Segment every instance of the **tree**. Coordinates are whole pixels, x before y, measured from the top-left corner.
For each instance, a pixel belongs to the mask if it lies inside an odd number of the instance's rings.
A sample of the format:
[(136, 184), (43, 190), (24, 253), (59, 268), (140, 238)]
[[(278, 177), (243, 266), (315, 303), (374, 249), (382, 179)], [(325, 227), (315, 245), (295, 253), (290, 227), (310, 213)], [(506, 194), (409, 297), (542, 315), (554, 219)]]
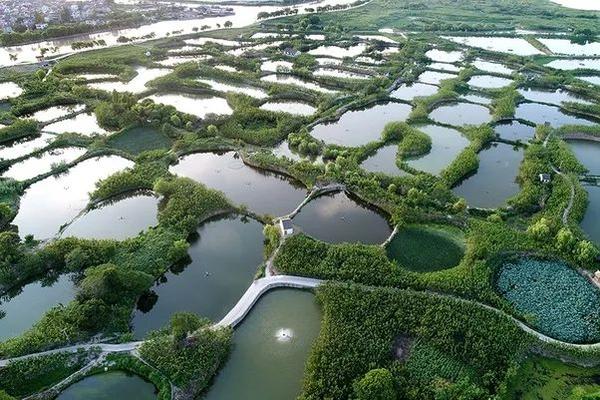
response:
[(228, 28), (232, 27), (233, 23), (230, 21), (226, 21), (224, 24), (225, 29), (226, 28)]
[(373, 369), (366, 373), (363, 378), (355, 382), (353, 386), (356, 400), (393, 400), (397, 398), (394, 383), (394, 379), (390, 371), (381, 367), (380, 369)]
[(12, 213), (12, 210), (10, 206), (6, 203), (0, 203), (0, 221), (4, 220), (8, 218), (9, 218)]
[(536, 222), (528, 227), (527, 232), (533, 236), (536, 239), (541, 241), (549, 238), (551, 232), (549, 220), (543, 217)]
[(186, 344), (184, 343), (188, 336), (202, 326), (206, 324), (206, 322), (196, 315), (188, 312), (179, 312), (172, 315), (170, 322), (171, 332), (173, 336), (173, 343), (176, 348), (181, 348)]
[(85, 301), (89, 299), (99, 299), (108, 304), (116, 304), (124, 301), (128, 301), (132, 298), (136, 297), (152, 284), (153, 280), (152, 276), (143, 272), (119, 267), (113, 264), (104, 264), (96, 267), (88, 268), (85, 272), (85, 277), (80, 284), (80, 290), (77, 297), (79, 301)]
[(461, 198), (459, 200), (455, 202), (452, 206), (452, 211), (455, 213), (461, 213), (465, 211), (467, 207), (467, 203), (466, 203), (465, 199)]
[(567, 252), (571, 252), (572, 249), (575, 243), (576, 239), (574, 235), (570, 229), (566, 227), (562, 227), (558, 232), (556, 236), (556, 244), (558, 248), (562, 251)]
[(599, 254), (598, 250), (595, 245), (591, 242), (587, 240), (582, 240), (576, 245), (575, 255), (577, 259), (581, 265), (587, 265), (593, 263), (597, 259)]

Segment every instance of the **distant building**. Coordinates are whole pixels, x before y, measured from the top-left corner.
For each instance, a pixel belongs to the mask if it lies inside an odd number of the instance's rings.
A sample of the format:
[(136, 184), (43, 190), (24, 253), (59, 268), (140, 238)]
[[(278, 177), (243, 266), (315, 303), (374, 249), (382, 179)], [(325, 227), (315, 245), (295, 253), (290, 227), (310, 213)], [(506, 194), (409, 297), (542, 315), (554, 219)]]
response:
[(283, 55), (284, 55), (288, 57), (294, 57), (292, 58), (298, 57), (301, 53), (301, 52), (292, 48), (287, 48), (283, 50)]
[(539, 181), (542, 183), (546, 184), (551, 182), (551, 178), (550, 174), (545, 173), (541, 173), (540, 175), (539, 173)]
[(288, 236), (293, 234), (294, 230), (293, 231), (293, 226), (291, 220), (288, 218), (281, 218), (279, 222), (280, 227), (282, 235), (283, 237)]

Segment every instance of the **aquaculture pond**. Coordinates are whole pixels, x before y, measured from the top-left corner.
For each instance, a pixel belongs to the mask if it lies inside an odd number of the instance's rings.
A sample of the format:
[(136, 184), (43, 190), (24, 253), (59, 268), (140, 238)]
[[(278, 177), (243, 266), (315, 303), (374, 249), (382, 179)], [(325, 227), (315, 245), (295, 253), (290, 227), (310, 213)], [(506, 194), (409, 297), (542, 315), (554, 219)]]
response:
[(396, 161), (398, 149), (398, 144), (394, 143), (394, 144), (387, 145), (377, 149), (375, 153), (363, 161), (360, 167), (369, 172), (382, 173), (392, 176), (401, 176), (409, 174), (402, 170), (397, 166)]
[(91, 113), (82, 113), (70, 118), (59, 121), (46, 126), (43, 129), (44, 131), (57, 134), (72, 132), (78, 133), (85, 136), (102, 135), (109, 133), (107, 131), (99, 126), (95, 115)]
[(433, 49), (426, 52), (425, 55), (430, 59), (437, 62), (441, 62), (452, 63), (456, 62), (461, 61), (464, 55), (462, 51), (446, 51), (435, 49)]
[(58, 395), (57, 400), (110, 400), (121, 399), (154, 400), (158, 397), (155, 387), (150, 383), (135, 375), (120, 371), (114, 371), (105, 373), (93, 375), (85, 378), (77, 382), (70, 386)]
[(432, 63), (428, 65), (429, 69), (446, 71), (451, 72), (459, 72), (461, 68), (453, 64), (445, 63)]
[(0, 298), (0, 315), (5, 312), (5, 316), (0, 318), (0, 341), (20, 335), (39, 321), (44, 314), (51, 308), (60, 304), (67, 304), (75, 297), (75, 285), (73, 282), (73, 275), (65, 274), (56, 277), (48, 277), (42, 280), (29, 283), (20, 288), (10, 291)]
[(600, 175), (600, 142), (583, 140), (569, 140), (568, 143), (577, 158), (591, 174)]
[(555, 54), (578, 56), (596, 56), (600, 55), (600, 42), (587, 42), (583, 44), (575, 43), (569, 39), (549, 38), (538, 38), (537, 40), (550, 49)]
[(439, 85), (443, 80), (452, 79), (457, 77), (457, 75), (449, 73), (433, 71), (428, 70), (419, 75), (417, 79), (419, 82), (429, 84), (435, 85)]
[(434, 226), (409, 226), (399, 230), (387, 245), (386, 250), (389, 258), (395, 261), (401, 266), (415, 272), (431, 272), (451, 268), (459, 264), (464, 254), (464, 236), (457, 228)]
[(366, 206), (359, 201), (351, 198), (345, 192), (336, 192), (322, 195), (312, 200), (302, 208), (292, 221), (300, 230), (313, 237), (330, 243), (357, 242), (368, 244), (376, 244), (384, 242), (389, 236), (392, 230), (386, 219), (371, 207)]
[(407, 101), (411, 101), (417, 97), (426, 97), (434, 94), (438, 92), (438, 87), (434, 85), (426, 84), (417, 82), (410, 84), (402, 84), (396, 89), (390, 93), (390, 97), (400, 99)]
[(302, 87), (319, 92), (330, 94), (336, 93), (337, 91), (323, 87), (316, 83), (298, 78), (298, 77), (290, 75), (276, 74), (271, 74), (261, 78), (262, 81), (280, 84), (285, 85), (293, 85)]
[(293, 66), (292, 62), (280, 60), (276, 61), (266, 60), (268, 61), (264, 61), (261, 65), (261, 71), (273, 72), (277, 72), (279, 70), (277, 69), (291, 70)]
[(226, 99), (219, 97), (193, 95), (182, 93), (180, 94), (157, 94), (147, 97), (155, 102), (175, 107), (178, 111), (190, 114), (200, 118), (203, 118), (209, 114), (222, 115), (231, 115), (233, 112)]
[(278, 145), (272, 149), (272, 153), (278, 157), (286, 157), (294, 161), (298, 161), (305, 160), (315, 162), (315, 161), (319, 162), (323, 162), (322, 158), (320, 157), (309, 155), (300, 154), (295, 150), (290, 147), (288, 141), (284, 140)]
[(482, 71), (510, 75), (515, 71), (501, 64), (487, 61), (481, 59), (477, 59), (471, 63), (473, 66)]
[(23, 92), (23, 90), (20, 86), (15, 83), (11, 82), (0, 82), (0, 100), (4, 100), (20, 96)]
[(537, 103), (523, 103), (518, 105), (515, 111), (515, 118), (526, 120), (538, 124), (542, 124), (549, 122), (553, 127), (558, 127), (565, 125), (592, 125), (595, 123), (586, 119), (562, 112), (558, 107)]
[(109, 92), (115, 91), (120, 92), (130, 92), (136, 94), (143, 92), (149, 89), (146, 85), (148, 82), (173, 72), (169, 69), (162, 68), (155, 68), (137, 67), (135, 70), (136, 76), (127, 82), (123, 82), (119, 81), (115, 82), (101, 82), (88, 84), (88, 86), (94, 89), (103, 90)]
[(600, 70), (600, 59), (596, 58), (594, 59), (559, 59), (552, 61), (544, 66), (557, 69), (564, 70), (587, 69)]
[(454, 194), (465, 199), (470, 206), (486, 208), (495, 208), (505, 205), (507, 199), (517, 194), (520, 189), (516, 179), (521, 162), (523, 158), (523, 152), (522, 148), (502, 143), (493, 143), (479, 153), (479, 167), (476, 173), (462, 181), (458, 186), (453, 189)]
[(535, 127), (521, 123), (521, 122), (512, 120), (514, 121), (504, 122), (500, 123), (494, 126), (494, 130), (497, 135), (501, 138), (506, 140), (526, 142), (534, 138), (535, 134)]
[(411, 111), (411, 106), (401, 103), (389, 102), (387, 103), (380, 103), (366, 108), (355, 110), (345, 112), (337, 121), (318, 124), (310, 132), (312, 136), (327, 143), (351, 147), (364, 145), (370, 142), (380, 140), (383, 129), (387, 123), (395, 121), (405, 121)]
[(513, 81), (510, 79), (489, 75), (476, 75), (469, 79), (468, 84), (473, 87), (487, 89), (499, 89), (510, 85)]
[(94, 190), (96, 182), (133, 165), (132, 161), (116, 156), (103, 156), (86, 160), (72, 167), (66, 172), (59, 175), (50, 176), (31, 185), (21, 197), (19, 211), (13, 222), (17, 226), (21, 237), (31, 234), (37, 239), (47, 239), (57, 234), (61, 226), (69, 222), (85, 208), (89, 200), (88, 193)]
[(157, 216), (159, 201), (158, 197), (148, 193), (136, 193), (131, 195), (118, 197), (96, 205), (84, 214), (78, 217), (63, 230), (61, 236), (65, 237), (72, 236), (91, 239), (112, 239), (121, 240), (138, 235), (142, 231), (157, 224)]
[(10, 160), (22, 157), (47, 146), (54, 137), (54, 135), (43, 133), (40, 136), (34, 139), (27, 138), (27, 139), (15, 141), (11, 143), (0, 145), (0, 159)]
[(522, 38), (500, 37), (490, 37), (478, 36), (464, 37), (442, 37), (455, 42), (472, 47), (480, 48), (488, 50), (518, 55), (521, 56), (529, 56), (543, 54), (526, 40)]
[(600, 187), (596, 186), (586, 185), (585, 188), (588, 194), (588, 206), (583, 219), (581, 222), (581, 227), (586, 234), (590, 237), (590, 239), (600, 246), (600, 224), (597, 222), (600, 221)]
[(145, 151), (160, 149), (167, 149), (171, 147), (173, 140), (154, 127), (146, 126), (128, 129), (112, 136), (108, 139), (107, 144), (111, 147), (119, 149), (135, 155)]
[(545, 90), (528, 88), (526, 89), (518, 89), (518, 92), (526, 99), (530, 101), (543, 103), (547, 103), (560, 106), (564, 102), (578, 102), (580, 103), (591, 104), (590, 102), (567, 91), (562, 89), (550, 90)]
[(40, 175), (51, 172), (53, 166), (70, 163), (74, 161), (81, 156), (86, 153), (86, 149), (77, 147), (70, 147), (66, 148), (56, 148), (45, 152), (36, 156), (32, 156), (14, 164), (5, 171), (1, 176), (23, 181)]
[(316, 108), (309, 104), (295, 101), (271, 101), (263, 104), (260, 108), (264, 110), (279, 112), (283, 112), (295, 115), (308, 116), (312, 115), (316, 112)]
[(210, 55), (194, 55), (192, 56), (171, 56), (162, 61), (158, 61), (157, 64), (167, 67), (175, 67), (181, 64), (189, 62), (196, 62), (205, 61), (214, 58)]
[[(235, 152), (227, 152), (222, 154), (214, 153), (198, 153), (187, 155), (180, 159), (178, 163), (170, 168), (171, 173), (191, 178), (212, 188), (223, 191), (230, 200), (237, 204), (245, 204), (254, 212), (279, 216), (287, 214), (294, 210), (302, 201), (306, 195), (307, 191), (304, 187), (292, 180), (281, 175), (253, 168), (244, 164)], [(268, 193), (273, 194), (272, 196), (264, 196)]]
[(600, 337), (600, 328), (597, 323), (600, 313), (597, 306), (600, 301), (600, 291), (590, 282), (567, 264), (563, 262), (530, 258), (517, 258), (505, 261), (499, 271), (496, 284), (498, 291), (523, 315), (531, 315), (534, 321), (533, 325), (542, 332), (560, 340), (576, 343), (597, 342)]
[(197, 230), (197, 235), (193, 240), (188, 251), (190, 258), (188, 265), (175, 265), (171, 271), (160, 278), (150, 292), (140, 298), (133, 320), (133, 328), (136, 338), (142, 338), (150, 331), (167, 325), (172, 314), (179, 311), (193, 312), (216, 321), (225, 316), (241, 297), (252, 281), (259, 266), (263, 261), (263, 243), (262, 224), (252, 219), (237, 215), (228, 215), (212, 219), (202, 224)]
[(463, 136), (460, 132), (454, 129), (436, 125), (417, 126), (417, 128), (431, 137), (432, 145), (430, 152), (422, 156), (405, 160), (410, 167), (435, 175), (437, 175), (453, 161), (463, 149), (469, 145), (469, 140)]
[(202, 83), (207, 85), (214, 90), (226, 93), (228, 92), (241, 93), (254, 98), (261, 99), (268, 97), (267, 93), (263, 90), (255, 87), (244, 85), (233, 85), (221, 82), (216, 81), (211, 79), (197, 79), (198, 82)]
[(485, 105), (491, 105), (492, 101), (492, 98), (478, 94), (472, 93), (467, 93), (469, 94), (461, 95), (459, 99), (474, 103)]
[(316, 48), (309, 51), (308, 54), (316, 56), (325, 56), (339, 58), (351, 57), (355, 57), (362, 53), (367, 49), (367, 44), (361, 43), (356, 45), (345, 48), (337, 46), (320, 46)]
[(581, 79), (587, 82), (591, 83), (595, 85), (600, 85), (600, 76), (586, 76), (588, 77), (583, 76), (578, 78)]
[(316, 76), (328, 77), (332, 77), (346, 79), (370, 79), (371, 76), (364, 74), (352, 72), (347, 71), (333, 68), (328, 68), (318, 68), (312, 73)]
[(72, 105), (63, 105), (55, 106), (44, 109), (37, 111), (27, 117), (36, 120), (40, 122), (48, 122), (68, 115), (77, 112), (82, 111), (86, 106), (82, 104), (76, 104)]
[(257, 303), (243, 322), (236, 328), (233, 338), (234, 346), (230, 358), (215, 379), (204, 399), (211, 400), (243, 399), (248, 400), (270, 400), (293, 399), (300, 394), (305, 365), (310, 349), (320, 330), (321, 311), (312, 293), (290, 289), (279, 289), (265, 294)]
[(430, 114), (431, 119), (437, 122), (456, 126), (473, 125), (480, 125), (489, 122), (492, 118), (491, 112), (488, 108), (481, 105), (462, 102), (459, 102), (441, 106), (433, 110)]

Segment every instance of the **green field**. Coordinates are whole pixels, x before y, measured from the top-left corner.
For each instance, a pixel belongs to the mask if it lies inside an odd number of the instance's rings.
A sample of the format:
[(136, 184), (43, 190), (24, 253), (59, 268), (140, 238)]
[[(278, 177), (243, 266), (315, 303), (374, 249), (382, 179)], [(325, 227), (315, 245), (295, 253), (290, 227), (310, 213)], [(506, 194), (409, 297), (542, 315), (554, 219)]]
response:
[(108, 146), (122, 150), (135, 155), (145, 151), (159, 149), (166, 149), (170, 148), (172, 144), (172, 140), (156, 129), (144, 127), (137, 127), (135, 128), (126, 130), (110, 138), (108, 142)]
[(459, 264), (464, 254), (463, 244), (461, 242), (461, 235), (456, 231), (434, 226), (410, 226), (400, 230), (394, 237), (387, 247), (387, 251), (388, 257), (397, 262), (402, 266), (412, 271), (421, 272), (430, 272), (450, 268)]

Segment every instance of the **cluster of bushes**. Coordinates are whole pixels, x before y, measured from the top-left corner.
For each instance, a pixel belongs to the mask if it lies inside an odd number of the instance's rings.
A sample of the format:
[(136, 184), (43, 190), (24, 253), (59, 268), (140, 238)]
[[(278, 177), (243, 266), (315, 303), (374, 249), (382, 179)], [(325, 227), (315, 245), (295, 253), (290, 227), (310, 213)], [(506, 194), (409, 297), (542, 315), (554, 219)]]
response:
[(228, 328), (210, 329), (210, 321), (200, 318), (194, 314), (188, 313), (176, 313), (171, 317), (170, 326), (166, 329), (152, 333), (139, 349), (140, 355), (144, 361), (153, 366), (167, 377), (175, 385), (183, 391), (182, 395), (191, 398), (195, 398), (206, 389), (217, 372), (227, 359), (231, 349), (232, 330)]
[(19, 119), (14, 122), (10, 125), (6, 127), (0, 129), (0, 143), (4, 143), (23, 138), (28, 137), (34, 136), (39, 134), (39, 130), (38, 123), (34, 120), (25, 120)]
[(521, 96), (518, 92), (515, 87), (511, 86), (500, 90), (496, 95), (492, 103), (493, 112), (494, 118), (499, 119), (510, 118), (514, 116), (515, 111), (516, 107), (518, 101)]
[(11, 362), (5, 367), (0, 370), (0, 386), (10, 395), (21, 398), (41, 391), (66, 378), (82, 368), (97, 356), (97, 352), (80, 350), (75, 353), (58, 353), (28, 358)]
[[(455, 299), (439, 297), (431, 294), (399, 290), (365, 288), (343, 284), (329, 284), (317, 289), (317, 296), (323, 308), (324, 316), (319, 336), (309, 357), (301, 399), (347, 399), (374, 386), (379, 386), (377, 393), (390, 385), (384, 384), (366, 384), (364, 376), (373, 368), (387, 368), (394, 378), (395, 397), (407, 399), (440, 398), (488, 398), (495, 394), (513, 360), (524, 352), (532, 340), (508, 318), (478, 306)], [(433, 357), (429, 362), (410, 362), (411, 356), (409, 350), (407, 363), (403, 364), (395, 359), (396, 350), (394, 346), (396, 339), (403, 336), (413, 337), (436, 349), (425, 354), (418, 352), (418, 357)], [(423, 369), (433, 369), (432, 376), (444, 375), (437, 367), (446, 358), (478, 373), (471, 381), (465, 382), (442, 376), (426, 383), (411, 378), (417, 374), (424, 375)], [(477, 390), (482, 396), (467, 397), (465, 392)], [(454, 392), (456, 397), (442, 397), (440, 392), (448, 394)], [(442, 360), (437, 359), (443, 353)]]
[(600, 295), (595, 287), (582, 276), (563, 262), (525, 258), (506, 261), (502, 266), (497, 279), (497, 287), (505, 297), (540, 330), (555, 338), (569, 342), (582, 343), (597, 342), (600, 337), (600, 328), (598, 324), (599, 312), (596, 306), (600, 300)]
[(288, 142), (289, 146), (297, 150), (300, 154), (313, 156), (318, 155), (321, 147), (320, 143), (310, 135), (306, 129), (302, 129), (299, 133), (291, 133), (288, 137)]
[(199, 221), (209, 216), (214, 212), (233, 209), (231, 205), (225, 196), (220, 192), (206, 188), (205, 186), (190, 179), (177, 177), (172, 179), (161, 178), (154, 184), (154, 191), (164, 197), (164, 205), (159, 213), (159, 223), (165, 227), (169, 227), (181, 232), (190, 233), (195, 231)]

